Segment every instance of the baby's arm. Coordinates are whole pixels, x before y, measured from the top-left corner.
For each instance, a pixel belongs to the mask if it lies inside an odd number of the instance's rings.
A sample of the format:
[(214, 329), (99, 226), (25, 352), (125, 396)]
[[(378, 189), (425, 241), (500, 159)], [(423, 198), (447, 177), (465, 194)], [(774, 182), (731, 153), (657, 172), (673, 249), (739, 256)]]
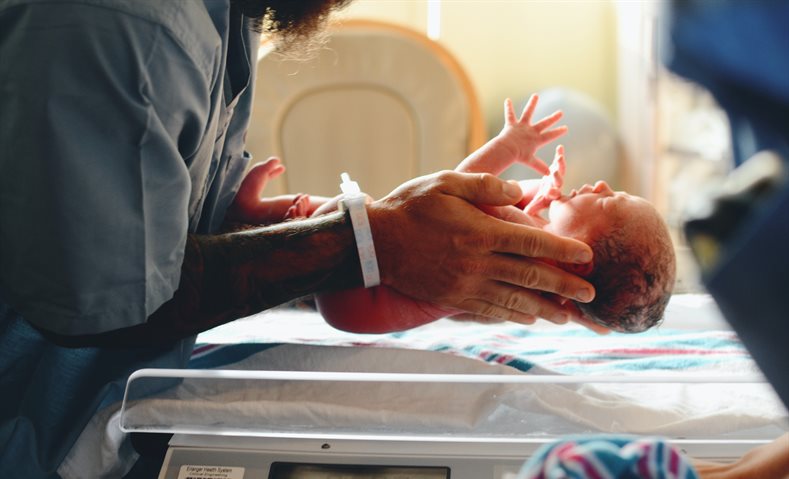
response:
[(568, 130), (566, 126), (548, 129), (561, 119), (562, 112), (558, 111), (531, 125), (531, 120), (538, 101), (538, 95), (532, 95), (525, 106), (520, 118), (516, 117), (513, 104), (509, 98), (505, 102), (505, 125), (500, 133), (466, 158), (456, 167), (456, 171), (475, 173), (486, 172), (497, 176), (514, 163), (519, 162), (526, 164), (541, 174), (546, 175), (550, 173), (548, 166), (536, 156), (536, 152), (539, 148), (561, 136)]
[(316, 306), (328, 324), (338, 329), (356, 333), (384, 333), (406, 330), (432, 322), (442, 317), (458, 313), (459, 311), (444, 308), (406, 296), (391, 288), (382, 285), (371, 288), (357, 288), (324, 294), (316, 295)]

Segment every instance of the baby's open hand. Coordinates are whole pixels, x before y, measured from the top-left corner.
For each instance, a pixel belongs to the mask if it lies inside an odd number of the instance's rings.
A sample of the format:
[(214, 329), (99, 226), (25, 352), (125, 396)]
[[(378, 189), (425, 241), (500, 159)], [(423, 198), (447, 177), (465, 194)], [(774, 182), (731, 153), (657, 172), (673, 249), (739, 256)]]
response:
[(505, 126), (501, 133), (514, 152), (514, 159), (529, 166), (541, 174), (546, 175), (550, 173), (548, 166), (536, 156), (536, 151), (544, 145), (558, 138), (567, 132), (567, 126), (548, 129), (559, 121), (562, 116), (562, 111), (557, 111), (533, 124), (531, 122), (533, 114), (538, 102), (539, 97), (535, 94), (530, 97), (519, 119), (516, 115), (511, 99), (505, 100)]
[(529, 215), (538, 215), (540, 211), (548, 207), (551, 202), (561, 197), (561, 190), (564, 180), (564, 176), (566, 172), (566, 164), (563, 145), (559, 145), (556, 150), (554, 159), (549, 169), (549, 173), (540, 180), (540, 186), (538, 191), (530, 202), (524, 209), (525, 213)]

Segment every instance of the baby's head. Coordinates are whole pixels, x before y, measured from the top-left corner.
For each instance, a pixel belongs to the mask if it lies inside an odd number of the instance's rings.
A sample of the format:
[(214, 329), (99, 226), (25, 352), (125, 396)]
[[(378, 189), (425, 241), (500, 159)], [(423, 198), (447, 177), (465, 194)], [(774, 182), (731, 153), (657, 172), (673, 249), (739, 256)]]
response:
[(675, 281), (675, 255), (667, 226), (655, 208), (644, 199), (621, 192), (614, 192), (605, 182), (601, 181), (592, 186), (586, 185), (555, 201), (550, 206), (547, 230), (559, 235), (572, 237), (590, 245), (594, 254), (593, 266), (590, 273), (582, 275), (596, 288), (596, 297), (591, 303), (576, 303), (582, 312), (590, 319), (615, 331), (636, 333), (647, 330), (661, 321)]

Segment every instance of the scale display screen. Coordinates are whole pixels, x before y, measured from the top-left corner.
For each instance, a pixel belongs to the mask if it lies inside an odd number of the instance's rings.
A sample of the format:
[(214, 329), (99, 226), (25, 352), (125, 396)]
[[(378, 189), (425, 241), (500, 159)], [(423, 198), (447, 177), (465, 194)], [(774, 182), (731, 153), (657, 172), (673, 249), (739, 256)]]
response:
[(444, 467), (361, 465), (296, 463), (286, 462), (273, 462), (270, 468), (268, 479), (450, 479), (450, 468)]

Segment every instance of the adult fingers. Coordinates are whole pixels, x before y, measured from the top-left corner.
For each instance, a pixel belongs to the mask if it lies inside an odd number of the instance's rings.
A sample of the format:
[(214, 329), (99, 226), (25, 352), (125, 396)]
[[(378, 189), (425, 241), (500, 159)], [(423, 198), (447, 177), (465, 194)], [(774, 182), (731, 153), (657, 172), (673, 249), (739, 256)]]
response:
[(482, 204), (496, 206), (512, 205), (522, 198), (522, 192), (517, 182), (512, 180), (507, 181), (487, 173), (463, 173), (451, 171), (445, 171), (438, 174), (436, 184), (443, 193), (462, 198), (474, 204)]
[(463, 303), (463, 307), (476, 316), (480, 316), (490, 318), (493, 320), (499, 320), (510, 321), (530, 325), (535, 323), (537, 319), (534, 315), (528, 314), (513, 310), (508, 309), (496, 304), (484, 300), (476, 299), (470, 299)]
[[(485, 265), (486, 272), (489, 277), (504, 283), (542, 292), (552, 293), (584, 303), (591, 301), (594, 297), (594, 289), (592, 285), (583, 279), (554, 266), (538, 260), (526, 260), (508, 255), (493, 255)], [(554, 304), (559, 302), (548, 298), (547, 301)]]
[[(490, 281), (479, 291), (477, 299), (481, 304), (489, 304), (489, 311), (481, 313), (490, 316), (494, 310), (504, 319), (518, 322), (531, 321), (526, 324), (530, 324), (537, 318), (542, 318), (557, 324), (566, 324), (571, 318), (570, 312), (556, 302), (544, 297), (538, 292), (516, 287), (502, 282)], [(500, 310), (509, 311), (509, 313), (505, 313)]]
[(567, 237), (558, 236), (540, 229), (511, 223), (500, 222), (488, 231), (493, 245), (493, 250), (502, 253), (507, 253), (534, 258), (544, 258), (567, 263), (587, 263), (593, 260), (593, 254), (591, 248), (583, 242)]
[(471, 322), (486, 324), (500, 323), (506, 321), (500, 318), (484, 316), (479, 314), (467, 313), (460, 313), (451, 316), (448, 318), (454, 321)]
[(522, 207), (510, 206), (493, 207), (484, 205), (477, 206), (483, 211), (490, 215), (505, 221), (531, 226), (539, 227), (540, 226), (539, 222), (535, 220), (534, 216), (529, 215), (524, 212)]

